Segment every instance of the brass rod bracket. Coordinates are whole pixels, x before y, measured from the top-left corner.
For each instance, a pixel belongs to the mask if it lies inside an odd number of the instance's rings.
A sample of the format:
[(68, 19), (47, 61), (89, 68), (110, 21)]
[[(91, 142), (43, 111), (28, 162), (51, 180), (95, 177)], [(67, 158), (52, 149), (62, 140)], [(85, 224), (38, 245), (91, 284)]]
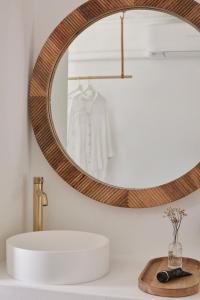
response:
[(131, 75), (125, 75), (125, 66), (124, 41), (124, 27), (125, 11), (123, 11), (122, 14), (122, 16), (120, 16), (121, 24), (121, 75), (114, 75), (96, 76), (76, 76), (68, 77), (68, 80), (93, 80), (110, 79), (130, 79), (134, 77)]

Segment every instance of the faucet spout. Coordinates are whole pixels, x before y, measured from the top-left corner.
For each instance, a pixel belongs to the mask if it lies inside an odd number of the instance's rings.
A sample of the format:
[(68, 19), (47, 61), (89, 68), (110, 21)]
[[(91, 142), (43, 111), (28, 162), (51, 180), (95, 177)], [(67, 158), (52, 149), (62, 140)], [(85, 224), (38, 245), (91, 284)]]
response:
[(46, 193), (43, 192), (43, 177), (34, 177), (34, 181), (33, 198), (33, 230), (36, 231), (42, 231), (43, 229), (43, 206), (48, 206), (48, 199)]

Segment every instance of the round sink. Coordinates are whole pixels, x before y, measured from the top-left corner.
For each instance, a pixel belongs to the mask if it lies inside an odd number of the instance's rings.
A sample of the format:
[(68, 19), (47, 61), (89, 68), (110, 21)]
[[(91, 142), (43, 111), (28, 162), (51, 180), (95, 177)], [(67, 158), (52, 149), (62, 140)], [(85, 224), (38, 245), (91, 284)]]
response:
[(7, 253), (7, 270), (8, 274), (17, 279), (32, 283), (61, 284), (74, 284), (92, 281), (104, 276), (109, 270), (109, 240), (104, 236), (92, 233), (75, 231), (42, 231), (40, 232), (33, 232), (16, 235), (8, 239), (6, 243)]

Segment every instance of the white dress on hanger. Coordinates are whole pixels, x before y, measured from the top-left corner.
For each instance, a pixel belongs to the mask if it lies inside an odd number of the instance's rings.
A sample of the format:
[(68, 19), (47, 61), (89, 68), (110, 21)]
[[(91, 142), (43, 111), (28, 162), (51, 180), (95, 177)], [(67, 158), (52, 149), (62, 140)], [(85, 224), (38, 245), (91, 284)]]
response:
[(101, 180), (105, 179), (107, 167), (108, 159), (113, 156), (110, 127), (106, 107), (106, 100), (96, 91), (89, 91), (86, 95), (83, 93), (76, 95), (72, 100), (72, 102), (68, 125), (67, 148), (67, 152), (78, 166), (88, 173), (96, 178)]

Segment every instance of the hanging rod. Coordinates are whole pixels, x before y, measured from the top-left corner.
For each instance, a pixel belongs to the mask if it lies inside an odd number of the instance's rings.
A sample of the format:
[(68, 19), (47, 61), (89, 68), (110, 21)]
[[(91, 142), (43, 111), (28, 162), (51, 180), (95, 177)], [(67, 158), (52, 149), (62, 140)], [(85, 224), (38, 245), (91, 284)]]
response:
[(72, 77), (68, 77), (68, 80), (72, 81), (75, 80), (94, 80), (109, 79), (130, 79), (134, 77), (131, 75), (107, 75), (103, 76), (103, 75), (101, 76), (88, 76)]
[(122, 16), (120, 16), (121, 22), (121, 75), (114, 75), (96, 76), (80, 76), (68, 77), (68, 80), (86, 80), (109, 79), (130, 79), (134, 77), (131, 75), (125, 75), (125, 63), (124, 46), (124, 17), (125, 13), (123, 12)]

